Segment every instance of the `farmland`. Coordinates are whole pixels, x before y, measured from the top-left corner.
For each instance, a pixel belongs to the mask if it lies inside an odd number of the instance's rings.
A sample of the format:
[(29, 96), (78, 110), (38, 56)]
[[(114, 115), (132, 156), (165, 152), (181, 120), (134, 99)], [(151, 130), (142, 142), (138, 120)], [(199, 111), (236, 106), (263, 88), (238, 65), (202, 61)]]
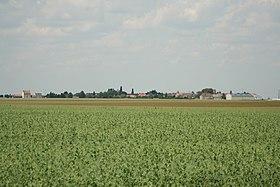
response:
[(175, 184), (180, 185), (234, 185), (238, 186), (251, 185), (266, 185), (279, 186), (280, 170), (280, 111), (279, 102), (211, 102), (157, 101), (99, 100), (93, 101), (81, 100), (0, 100), (0, 185), (80, 185), (118, 185), (118, 186)]

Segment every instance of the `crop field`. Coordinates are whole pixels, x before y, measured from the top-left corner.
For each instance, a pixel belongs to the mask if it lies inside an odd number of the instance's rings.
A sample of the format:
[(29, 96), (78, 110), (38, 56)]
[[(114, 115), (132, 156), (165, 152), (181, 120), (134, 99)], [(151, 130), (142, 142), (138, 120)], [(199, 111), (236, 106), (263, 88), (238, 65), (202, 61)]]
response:
[[(253, 103), (252, 107), (244, 101), (241, 109), (236, 103), (232, 104), (222, 102), (223, 106), (227, 104), (232, 106), (224, 107), (184, 107), (179, 104), (175, 106), (162, 107), (164, 101), (142, 101), (146, 102), (163, 102), (159, 105), (151, 104), (143, 104), (138, 107), (133, 104), (120, 105), (106, 101), (94, 101), (110, 103), (105, 105), (93, 104), (89, 101), (47, 101), (1, 100), (0, 105), (0, 186), (25, 186), (29, 185), (36, 186), (86, 185), (99, 186), (140, 186), (145, 185), (152, 186), (169, 185), (186, 186), (190, 185), (211, 186), (222, 185), (245, 186), (280, 186), (280, 108), (277, 102), (264, 102), (260, 104)], [(179, 103), (184, 101), (165, 101), (171, 103)], [(110, 101), (118, 103), (123, 101)], [(143, 102), (138, 100), (133, 102)]]
[(152, 107), (280, 107), (280, 101), (238, 101), (210, 100), (194, 100), (176, 99), (172, 100), (168, 99), (169, 100), (159, 99), (24, 99), (0, 99), (0, 104), (13, 105), (36, 105), (34, 106), (43, 105), (54, 105), (79, 106), (123, 106)]

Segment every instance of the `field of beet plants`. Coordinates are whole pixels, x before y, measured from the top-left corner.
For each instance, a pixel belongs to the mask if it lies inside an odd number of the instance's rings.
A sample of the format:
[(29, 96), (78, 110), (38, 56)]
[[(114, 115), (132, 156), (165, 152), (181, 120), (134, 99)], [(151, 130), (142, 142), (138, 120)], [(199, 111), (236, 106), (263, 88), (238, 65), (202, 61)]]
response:
[(103, 107), (69, 106), (31, 106), (2, 104), (0, 108), (0, 186), (24, 186), (31, 185), (36, 186), (87, 185), (100, 186), (171, 185), (194, 185), (211, 186), (215, 185), (254, 186), (280, 186), (280, 108), (170, 108), (148, 107)]

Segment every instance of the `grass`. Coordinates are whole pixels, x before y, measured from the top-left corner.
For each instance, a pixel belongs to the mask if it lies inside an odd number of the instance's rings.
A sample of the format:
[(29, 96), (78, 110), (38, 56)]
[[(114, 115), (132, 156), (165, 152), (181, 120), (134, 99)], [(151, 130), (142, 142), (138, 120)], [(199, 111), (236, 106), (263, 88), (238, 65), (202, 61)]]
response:
[[(280, 170), (280, 108), (274, 107), (258, 107), (242, 108), (232, 107), (168, 108), (158, 107), (162, 101), (145, 100), (145, 106), (157, 106), (155, 107), (116, 107), (97, 105), (92, 100), (72, 101), (53, 100), (49, 101), (21, 100), (5, 101), (0, 103), (0, 185), (12, 186), (17, 185), (27, 186), (82, 185), (104, 186), (113, 185), (121, 186), (148, 185), (191, 185), (214, 186), (218, 185), (251, 186), (267, 185), (272, 186), (279, 186)], [(121, 102), (130, 102), (117, 100), (111, 101), (96, 101), (105, 102), (111, 105)], [(168, 106), (173, 102), (180, 106), (181, 101), (168, 101)], [(141, 103), (141, 101), (134, 100), (131, 102)]]

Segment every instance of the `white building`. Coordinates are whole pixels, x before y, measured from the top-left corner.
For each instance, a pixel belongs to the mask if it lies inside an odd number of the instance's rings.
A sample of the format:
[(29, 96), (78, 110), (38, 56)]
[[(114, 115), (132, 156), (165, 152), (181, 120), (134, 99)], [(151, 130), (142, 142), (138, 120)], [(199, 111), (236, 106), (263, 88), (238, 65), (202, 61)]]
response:
[(255, 99), (254, 95), (253, 95), (249, 93), (231, 93), (230, 95), (230, 93), (226, 95), (226, 100), (255, 100)]
[(200, 100), (207, 100), (214, 99), (213, 94), (209, 93), (202, 93), (200, 96)]
[(22, 93), (22, 98), (31, 98), (31, 91), (29, 90), (23, 90)]
[(179, 92), (175, 93), (175, 98), (181, 98), (184, 99), (182, 98), (187, 99), (191, 99), (193, 97), (192, 93), (181, 92), (177, 91)]
[(222, 100), (223, 98), (223, 94), (221, 93), (215, 93), (217, 94), (213, 94), (213, 99), (216, 100)]

